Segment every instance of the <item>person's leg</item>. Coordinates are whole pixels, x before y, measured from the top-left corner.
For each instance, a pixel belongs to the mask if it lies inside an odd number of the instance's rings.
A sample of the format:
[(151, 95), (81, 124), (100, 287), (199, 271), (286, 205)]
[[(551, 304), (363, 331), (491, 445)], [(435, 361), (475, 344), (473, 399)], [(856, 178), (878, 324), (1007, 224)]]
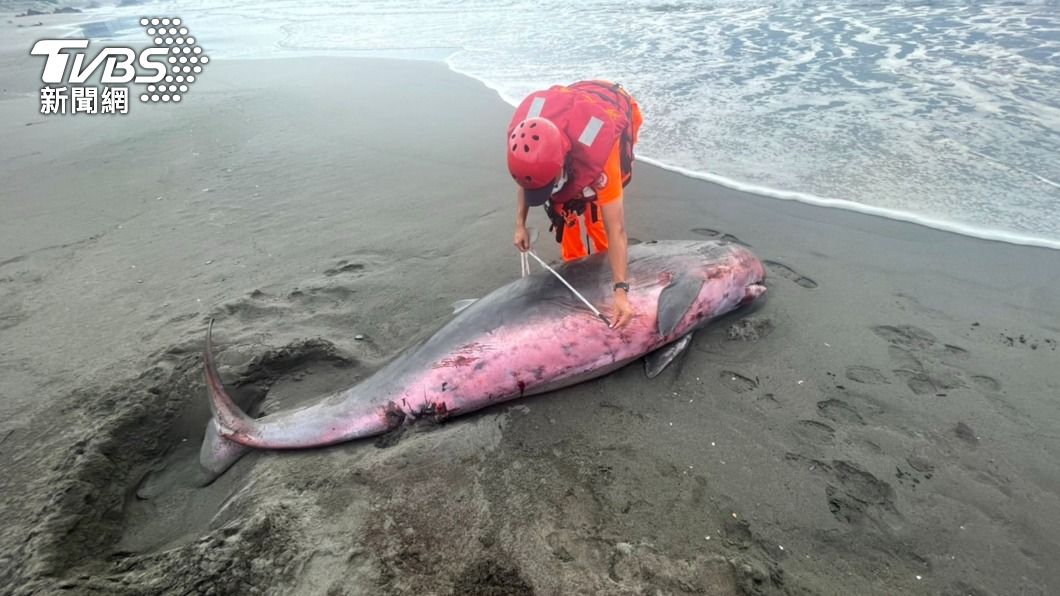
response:
[[(584, 216), (587, 231), (592, 241), (595, 252), (606, 252), (608, 248), (608, 240), (605, 225), (604, 227), (602, 209), (598, 206), (590, 205), (586, 210)], [(595, 210), (595, 222), (593, 216), (594, 209)]]
[(568, 261), (586, 256), (588, 254), (581, 236), (581, 228), (576, 214), (568, 213), (566, 216), (566, 222), (561, 245), (561, 250), (564, 261)]

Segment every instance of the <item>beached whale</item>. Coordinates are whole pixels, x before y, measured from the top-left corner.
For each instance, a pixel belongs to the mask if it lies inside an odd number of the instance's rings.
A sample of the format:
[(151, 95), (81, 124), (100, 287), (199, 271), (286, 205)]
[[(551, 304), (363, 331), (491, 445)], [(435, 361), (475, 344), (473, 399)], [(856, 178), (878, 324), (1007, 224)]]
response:
[[(242, 412), (225, 391), (213, 359), (210, 331), (206, 336), (205, 373), (212, 414), (200, 453), (200, 465), (213, 476), (222, 473), (249, 448), (290, 449), (323, 446), (379, 434), (420, 418), (444, 419), (505, 401), (565, 387), (609, 373), (642, 356), (647, 356), (647, 373), (653, 377), (687, 346), (693, 330), (765, 293), (763, 265), (744, 245), (715, 241), (662, 241), (638, 244), (629, 248), (629, 299), (637, 315), (626, 328), (611, 330), (551, 274), (543, 271), (519, 279), (470, 304), (427, 339), (357, 385), (325, 397), (311, 405), (254, 419)], [(561, 265), (557, 270), (594, 305), (611, 304), (611, 272), (603, 253)]]

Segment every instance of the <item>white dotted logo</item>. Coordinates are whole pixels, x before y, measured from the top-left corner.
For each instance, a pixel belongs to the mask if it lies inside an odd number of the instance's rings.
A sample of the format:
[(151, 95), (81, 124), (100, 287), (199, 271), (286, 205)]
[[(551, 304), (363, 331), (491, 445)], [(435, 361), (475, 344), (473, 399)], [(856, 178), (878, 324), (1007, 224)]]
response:
[(169, 55), (166, 59), (169, 70), (163, 84), (147, 85), (146, 91), (139, 96), (141, 102), (180, 102), (183, 94), (188, 92), (190, 84), (195, 83), (196, 77), (190, 73), (200, 74), (210, 59), (203, 51), (180, 18), (159, 18), (143, 17), (139, 22), (156, 47), (166, 49)]

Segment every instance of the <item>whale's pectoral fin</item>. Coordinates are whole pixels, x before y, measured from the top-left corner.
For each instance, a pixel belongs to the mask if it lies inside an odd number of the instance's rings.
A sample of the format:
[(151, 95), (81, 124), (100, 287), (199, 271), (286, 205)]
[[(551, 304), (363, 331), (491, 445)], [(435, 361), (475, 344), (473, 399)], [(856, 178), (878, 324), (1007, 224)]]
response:
[(691, 342), (692, 334), (688, 334), (669, 344), (645, 356), (645, 372), (648, 379), (654, 379), (664, 369), (686, 350)]
[(659, 299), (657, 320), (659, 334), (665, 337), (672, 333), (695, 300), (699, 293), (703, 284), (703, 280), (687, 275), (681, 275), (661, 291)]
[(464, 299), (453, 302), (451, 305), (454, 315), (461, 312), (470, 306), (479, 299)]

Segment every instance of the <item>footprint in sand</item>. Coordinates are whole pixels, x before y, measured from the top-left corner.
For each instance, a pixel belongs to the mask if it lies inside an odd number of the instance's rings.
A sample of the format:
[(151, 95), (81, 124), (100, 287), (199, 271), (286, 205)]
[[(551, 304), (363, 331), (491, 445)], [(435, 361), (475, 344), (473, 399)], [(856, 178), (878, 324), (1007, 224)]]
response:
[(778, 262), (764, 259), (763, 263), (770, 272), (774, 274), (789, 280), (804, 288), (811, 289), (817, 288), (818, 284), (813, 280), (800, 274), (788, 266)]
[(827, 486), (826, 491), (829, 509), (839, 521), (856, 524), (861, 523), (874, 509), (882, 509), (893, 513), (897, 512), (894, 504), (895, 494), (892, 486), (851, 462), (834, 460), (828, 470), (836, 484)]
[(316, 308), (329, 308), (333, 309), (352, 300), (355, 291), (352, 287), (336, 284), (335, 285), (315, 286), (295, 289), (288, 294), (288, 298), (294, 303), (305, 306), (312, 306)]
[(937, 338), (931, 333), (921, 328), (910, 325), (879, 325), (872, 328), (873, 333), (891, 344), (888, 348), (888, 352), (896, 367), (893, 372), (904, 379), (912, 392), (917, 395), (935, 394), (943, 397), (946, 390), (967, 387), (961, 364), (970, 358), (969, 352), (962, 347), (950, 344), (939, 345)]
[(953, 431), (956, 437), (971, 447), (977, 447), (979, 443), (979, 438), (973, 429), (964, 422), (958, 422), (953, 429)]
[(339, 284), (295, 288), (285, 296), (278, 296), (260, 290), (254, 290), (245, 297), (224, 303), (211, 314), (215, 319), (222, 320), (230, 316), (245, 321), (266, 318), (281, 318), (293, 309), (303, 310), (308, 306), (321, 310), (334, 311), (341, 310), (341, 305), (348, 304), (355, 292), (352, 288)]
[(854, 365), (846, 368), (846, 378), (861, 384), (886, 384), (889, 382), (880, 370), (868, 366)]
[(745, 341), (752, 342), (757, 341), (769, 335), (774, 329), (774, 323), (769, 317), (750, 317), (741, 320), (729, 327), (727, 331), (727, 336), (730, 341)]
[(914, 359), (912, 352), (928, 352), (944, 363), (951, 366), (957, 366), (960, 362), (968, 360), (970, 356), (968, 350), (954, 344), (944, 344), (940, 347), (936, 347), (938, 340), (933, 334), (916, 326), (906, 325), (897, 326), (882, 325), (871, 328), (876, 335), (892, 344), (891, 349), (892, 357), (899, 358)]
[(738, 393), (742, 393), (754, 390), (759, 385), (756, 381), (732, 371), (724, 370), (719, 373), (719, 377), (722, 383), (730, 389)]
[(802, 439), (808, 443), (815, 445), (833, 444), (835, 437), (835, 430), (829, 425), (813, 420), (799, 420), (793, 426), (793, 432), (798, 438)]
[(720, 232), (719, 231), (707, 228), (694, 228), (690, 232), (703, 236), (713, 238), (717, 238), (721, 240), (738, 244), (749, 247), (752, 247), (747, 243), (742, 241), (738, 238), (732, 235)]
[(896, 468), (895, 476), (899, 483), (914, 488), (925, 480), (929, 480), (933, 477), (935, 470), (935, 464), (929, 460), (917, 454), (912, 454), (905, 459), (904, 465), (900, 462), (896, 462), (895, 468)]
[(243, 321), (250, 321), (264, 318), (281, 316), (286, 306), (277, 303), (272, 296), (260, 290), (254, 290), (245, 297), (233, 300), (222, 304), (212, 311), (210, 317), (222, 321), (230, 316)]
[(335, 268), (331, 268), (324, 271), (324, 275), (329, 276), (334, 276), (339, 274), (354, 273), (364, 270), (365, 265), (360, 263), (350, 263), (344, 260), (340, 260)]
[(825, 491), (828, 507), (837, 520), (851, 524), (858, 524), (875, 517), (878, 512), (898, 513), (895, 503), (895, 491), (890, 484), (852, 462), (844, 460), (836, 460), (826, 461), (808, 458), (796, 453), (786, 453), (786, 460), (815, 474), (825, 477), (827, 481)]
[(916, 395), (936, 394), (942, 397), (947, 390), (966, 387), (965, 383), (955, 374), (943, 372), (931, 374), (923, 370), (895, 369), (894, 373), (906, 379), (907, 385)]
[(969, 352), (963, 348), (955, 345), (948, 344), (944, 344), (945, 355), (955, 361), (967, 360), (969, 356)]
[(872, 327), (872, 331), (878, 336), (893, 344), (907, 348), (921, 350), (926, 349), (934, 345), (937, 341), (936, 337), (929, 332), (920, 328), (909, 325), (892, 326), (886, 325)]
[(894, 364), (897, 369), (905, 370), (913, 372), (923, 371), (924, 367), (923, 362), (910, 351), (896, 345), (890, 345), (888, 348), (888, 353)]
[(926, 479), (930, 479), (934, 475), (935, 466), (932, 462), (921, 456), (914, 454), (906, 458), (906, 461), (912, 469), (919, 473)]
[(724, 539), (727, 544), (735, 547), (741, 550), (745, 550), (752, 546), (753, 538), (749, 522), (742, 519), (726, 519), (724, 525)]
[(1001, 391), (1001, 383), (992, 377), (983, 375), (976, 375), (971, 377), (972, 381), (980, 390), (992, 393), (996, 393)]
[(907, 377), (907, 385), (912, 392), (918, 395), (925, 395), (935, 393), (941, 389), (936, 385), (931, 377), (922, 373), (911, 373), (907, 371), (896, 370), (895, 373)]
[(835, 399), (830, 399), (816, 403), (821, 416), (838, 423), (857, 424), (864, 424), (863, 418), (857, 410), (844, 401)]

